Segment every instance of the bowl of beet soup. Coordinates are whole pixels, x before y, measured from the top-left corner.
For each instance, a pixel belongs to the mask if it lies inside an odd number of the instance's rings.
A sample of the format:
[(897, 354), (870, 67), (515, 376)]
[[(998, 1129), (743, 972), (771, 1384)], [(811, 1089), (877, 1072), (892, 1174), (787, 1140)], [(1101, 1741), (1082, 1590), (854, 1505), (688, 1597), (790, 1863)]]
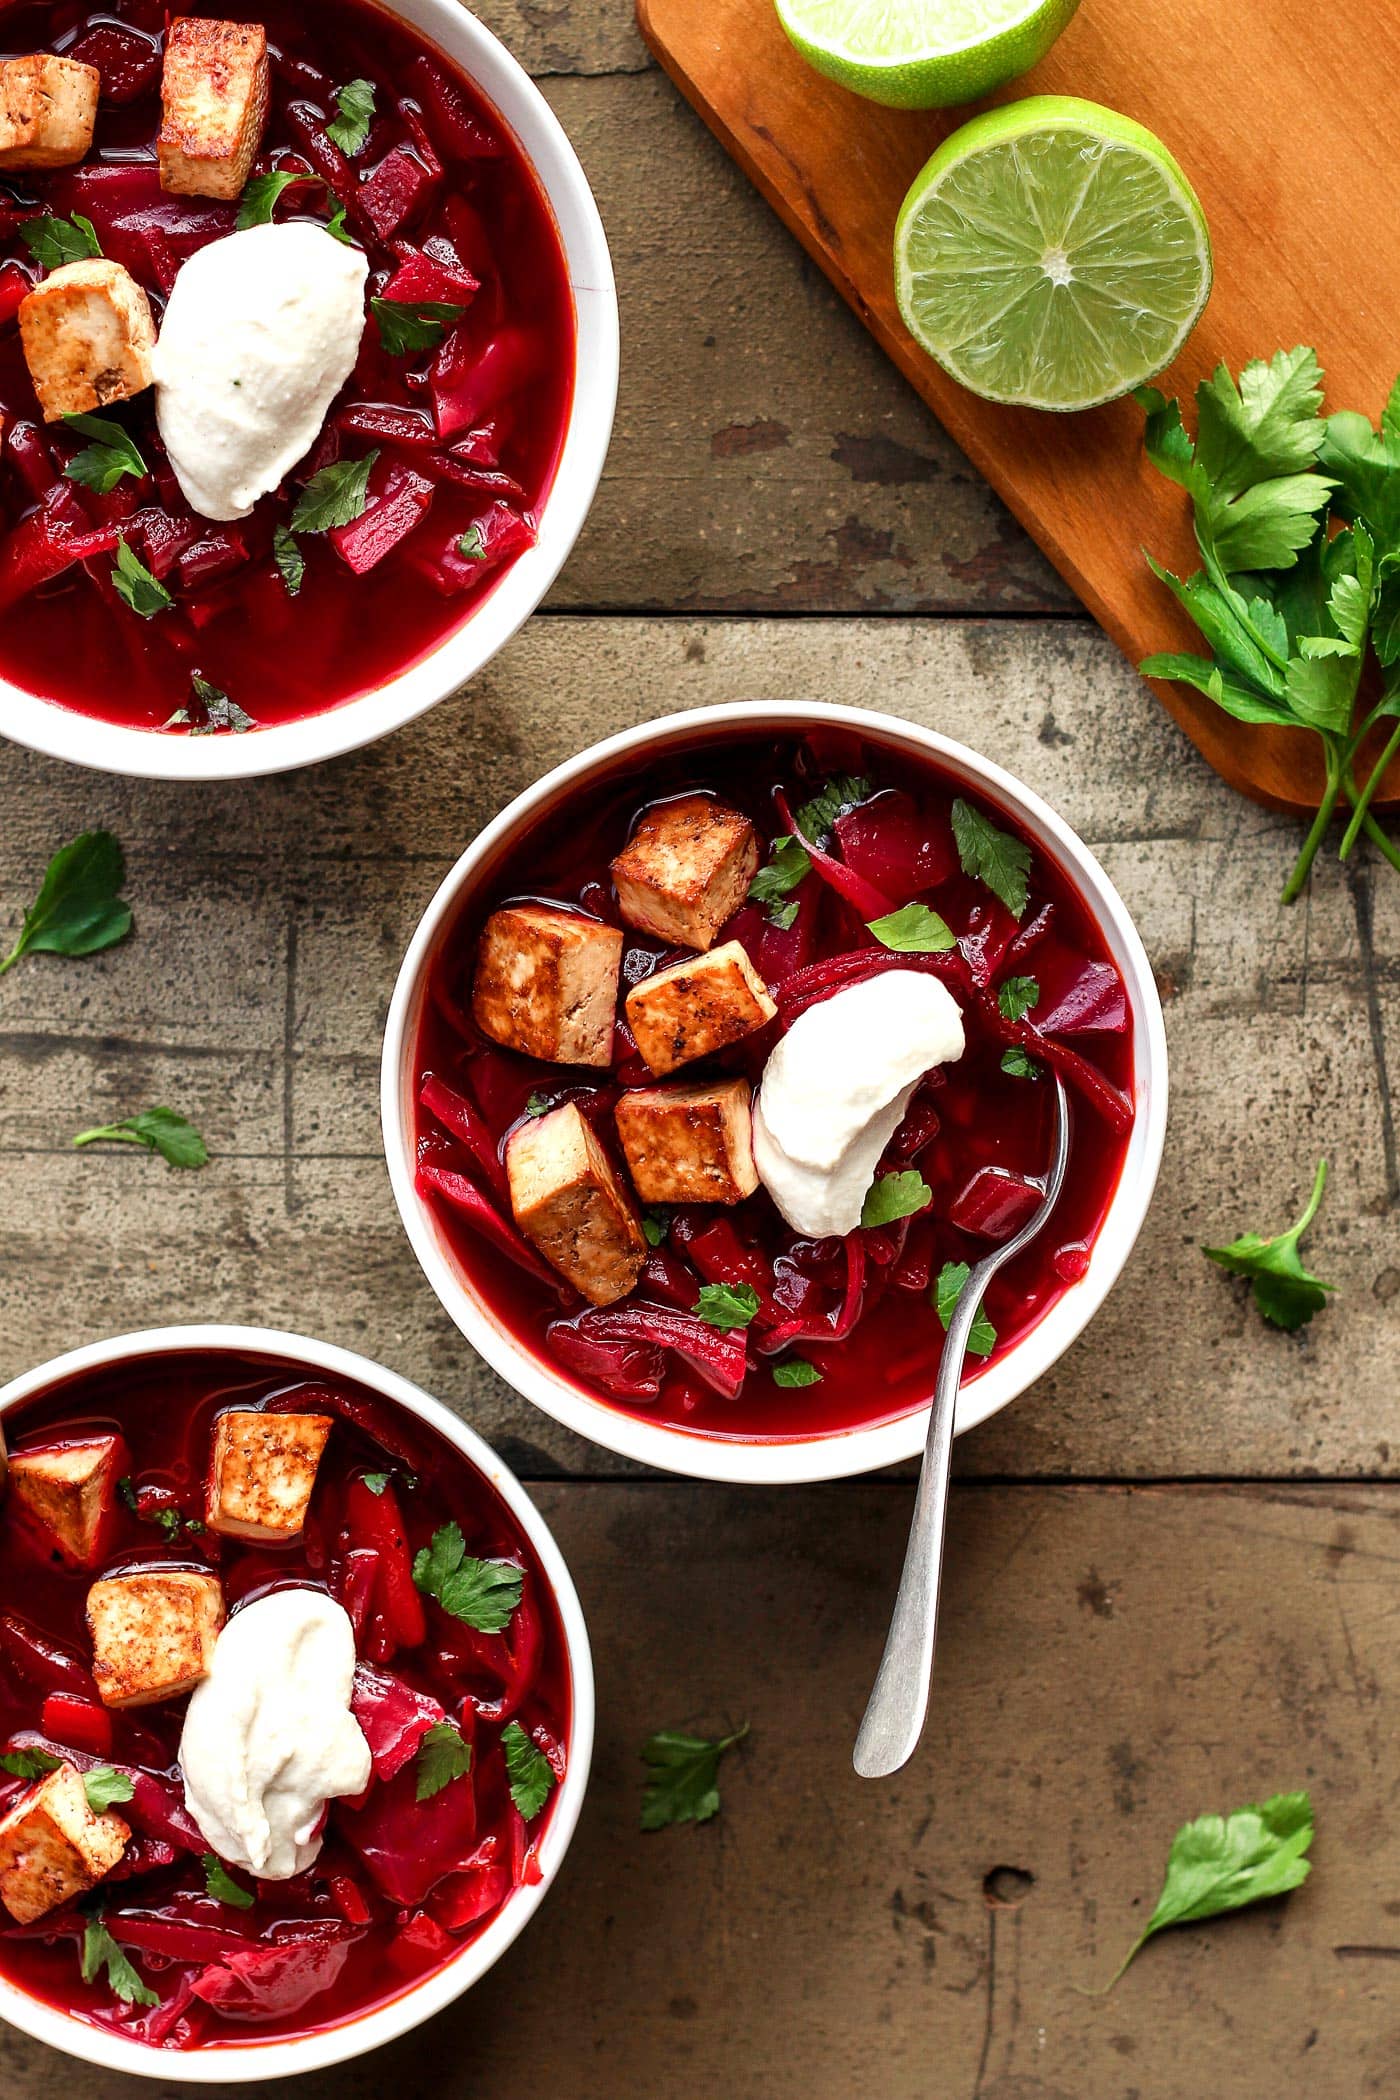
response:
[[(531, 615), (566, 560), (592, 503), (610, 439), (618, 376), (618, 308), (607, 242), (586, 175), (546, 99), (498, 39), (456, 0), (258, 0), (190, 11), (232, 17), (265, 31), (271, 82), (267, 121), (249, 185), (281, 172), (289, 182), (262, 216), (315, 224), (364, 252), (370, 266), (361, 352), (312, 449), (244, 519), (212, 525), (185, 501), (156, 425), (157, 385), (100, 411), (121, 426), (145, 467), (103, 487), (68, 471), (93, 434), (42, 416), (22, 346), (18, 309), (69, 250), (35, 252), (26, 232), (39, 217), (80, 229), (136, 282), (159, 327), (182, 267), (243, 224), (248, 196), (170, 195), (157, 162), (169, 12), (153, 0), (0, 0), (0, 59), (47, 50), (98, 70), (102, 82), (92, 143), (78, 165), (0, 170), (0, 733), (59, 758), (133, 776), (206, 779), (271, 774), (358, 748), (413, 718), (471, 680)], [(371, 460), (360, 516), (292, 527), (308, 484), (326, 468), (347, 470)], [(374, 89), (366, 140), (353, 154), (336, 144), (337, 97), (347, 82)], [(114, 572), (120, 538), (153, 581), (135, 610)]]
[[(44, 2042), (104, 2068), (175, 2082), (222, 2084), (287, 2076), (354, 2057), (412, 2029), (479, 1980), (524, 1928), (556, 1875), (579, 1817), (591, 1759), (595, 1695), (586, 1626), (560, 1550), (518, 1482), (470, 1428), (404, 1378), (339, 1348), (270, 1330), (213, 1326), (162, 1329), (87, 1346), (11, 1382), (0, 1394), (9, 1476), (0, 1522), (0, 1831), (46, 1778), (81, 1787), (118, 1836), (92, 1886), (28, 1919), (13, 1844), (0, 1841), (0, 2017)], [(185, 1796), (179, 1753), (188, 1693), (117, 1700), (93, 1602), (135, 1576), (203, 1585), (225, 1627), (288, 1586), (325, 1593), (353, 1623), (355, 1659), (350, 1709), (373, 1759), (363, 1794), (329, 1801), (316, 1860), (292, 1879), (262, 1880), (236, 1863), (222, 1870)], [(283, 1539), (248, 1537), (217, 1517), (223, 1423), (279, 1435), (316, 1420), (322, 1446), (299, 1530)], [(79, 1464), (91, 1521), (77, 1551), (63, 1518), (34, 1494), (56, 1454)], [(449, 1558), (465, 1576), (489, 1575), (502, 1606), (488, 1622), (426, 1569), (453, 1536)], [(144, 1660), (140, 1622), (117, 1651), (119, 1668)]]
[[(518, 797), (468, 848), (424, 915), (401, 969), (385, 1032), (381, 1106), (390, 1176), (407, 1233), (434, 1290), (467, 1339), (514, 1388), (571, 1428), (622, 1455), (696, 1477), (771, 1482), (834, 1478), (910, 1458), (921, 1448), (946, 1324), (967, 1266), (1019, 1226), (1050, 1149), (1050, 1069), (1065, 1079), (1072, 1107), (1072, 1151), (1062, 1200), (1042, 1236), (997, 1277), (978, 1323), (959, 1402), (959, 1431), (984, 1420), (1032, 1385), (1084, 1329), (1116, 1281), (1147, 1212), (1160, 1161), (1168, 1102), (1165, 1034), (1150, 963), (1121, 899), (1085, 845), (1034, 792), (970, 749), (896, 717), (817, 704), (764, 702), (708, 708), (629, 730), (583, 752)], [(895, 989), (926, 1007), (934, 979), (960, 1013), (965, 1049), (900, 1092), (860, 1217), (816, 1226), (775, 1199), (757, 1111), (779, 1045), (860, 987), (879, 1004)], [(868, 1064), (857, 1045), (840, 1053), (845, 1080)]]

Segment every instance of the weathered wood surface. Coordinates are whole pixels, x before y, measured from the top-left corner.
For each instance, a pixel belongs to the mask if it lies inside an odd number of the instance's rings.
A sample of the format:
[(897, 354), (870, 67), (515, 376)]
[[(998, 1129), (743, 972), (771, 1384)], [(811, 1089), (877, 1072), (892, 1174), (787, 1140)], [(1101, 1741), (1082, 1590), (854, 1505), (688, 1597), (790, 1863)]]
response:
[[(911, 1768), (886, 1785), (855, 1780), (848, 1759), (910, 1508), (906, 1489), (861, 1487), (760, 1496), (636, 1484), (545, 1489), (541, 1500), (575, 1569), (599, 1656), (602, 1717), (593, 1785), (571, 1858), (539, 1917), (488, 1980), (426, 2030), (369, 2059), (278, 2089), (314, 2100), (513, 2100), (556, 2093), (570, 2100), (852, 2100), (1302, 2100), (1393, 2100), (1400, 2038), (1394, 1996), (1400, 1853), (1393, 1813), (1392, 1714), (1400, 1692), (1394, 1597), (1400, 1514), (1394, 1490), (963, 1490), (955, 1497), (948, 1593), (929, 1736)], [(1079, 1994), (1105, 1982), (1151, 1911), (1172, 1833), (1189, 1816), (1297, 1785), (1311, 1788), (1319, 1825), (1312, 1880), (1285, 1902), (1159, 1938), (1106, 2000)], [(641, 1836), (639, 1745), (657, 1726), (721, 1727), (750, 1720), (752, 1739), (725, 1763), (718, 1822)], [(134, 2100), (154, 2087), (83, 2069), (0, 2030), (0, 2080), (8, 2100)]]
[[(1400, 884), (1322, 863), (1310, 900), (1290, 913), (1275, 903), (1296, 842), (1292, 824), (1242, 803), (1214, 778), (1104, 639), (1083, 623), (697, 622), (550, 618), (535, 622), (471, 691), (369, 753), (297, 777), (196, 790), (110, 781), (0, 746), (0, 909), (11, 918), (32, 893), (49, 851), (83, 825), (110, 823), (127, 846), (138, 932), (124, 948), (80, 964), (35, 957), (0, 983), (0, 1370), (8, 1375), (84, 1339), (169, 1319), (257, 1319), (329, 1336), (405, 1370), (456, 1403), (527, 1472), (620, 1470), (522, 1402), (476, 1362), (419, 1276), (393, 1209), (380, 1154), (376, 1083), (381, 1026), (398, 961), (435, 885), (469, 838), (516, 790), (596, 736), (674, 708), (750, 696), (817, 696), (885, 708), (961, 736), (1040, 788), (1102, 855), (1140, 925), (1165, 992), (1175, 1091), (1171, 1131), (1157, 1202), (1129, 1272), (1090, 1331), (1034, 1393), (961, 1446), (963, 1470), (1000, 1475), (1370, 1475), (1400, 1465), (1400, 1393), (1394, 1375), (1400, 1236), (1393, 1102), (1400, 970)], [(1324, 1150), (1335, 1177), (1311, 1256), (1342, 1295), (1308, 1333), (1293, 1340), (1263, 1328), (1242, 1292), (1196, 1253), (1196, 1243), (1288, 1223)], [(202, 1175), (175, 1174), (145, 1156), (68, 1152), (72, 1131), (160, 1100), (196, 1116), (217, 1156)]]

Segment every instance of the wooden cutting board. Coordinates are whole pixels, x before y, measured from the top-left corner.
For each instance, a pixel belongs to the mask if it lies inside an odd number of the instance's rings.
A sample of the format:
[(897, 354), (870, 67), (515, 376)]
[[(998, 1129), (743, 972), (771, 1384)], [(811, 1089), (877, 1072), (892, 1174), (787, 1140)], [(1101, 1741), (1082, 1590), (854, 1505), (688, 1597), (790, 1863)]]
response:
[[(1400, 74), (1400, 6), (1351, 0), (1190, 0), (1087, 0), (1047, 59), (995, 100), (1042, 92), (1082, 95), (1133, 116), (1163, 137), (1198, 190), (1212, 230), (1217, 276), (1208, 310), (1163, 387), (1184, 394), (1222, 358), (1236, 371), (1248, 358), (1300, 343), (1315, 345), (1327, 376), (1327, 404), (1377, 415), (1400, 362), (1400, 245), (1395, 238), (1394, 144), (1381, 116)], [(1200, 649), (1199, 637), (1145, 567), (1143, 545), (1179, 571), (1197, 566), (1183, 497), (1144, 462), (1141, 413), (1131, 401), (1069, 418), (1005, 408), (962, 390), (908, 337), (895, 306), (891, 254), (892, 226), (909, 182), (938, 143), (971, 112), (895, 112), (865, 101), (810, 71), (781, 32), (771, 0), (636, 0), (641, 30), (658, 59), (1094, 615), (1134, 663), (1155, 649)], [(1234, 786), (1277, 807), (1315, 807), (1321, 782), (1311, 734), (1245, 728), (1184, 687), (1159, 685), (1158, 696), (1220, 774)]]

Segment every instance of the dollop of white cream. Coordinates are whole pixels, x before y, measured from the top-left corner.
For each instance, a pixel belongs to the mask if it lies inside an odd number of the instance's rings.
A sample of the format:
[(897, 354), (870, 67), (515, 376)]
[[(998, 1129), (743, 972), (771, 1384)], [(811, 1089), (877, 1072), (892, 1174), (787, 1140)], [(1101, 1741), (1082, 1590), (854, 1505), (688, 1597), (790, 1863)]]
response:
[(881, 1155), (903, 1117), (919, 1080), (933, 1067), (959, 1060), (966, 1045), (960, 1008), (940, 980), (897, 968), (837, 991), (801, 1014), (767, 1059), (754, 1116), (754, 1157), (761, 1178), (790, 1227), (812, 1238), (846, 1234), (856, 1228)]
[(245, 517), (313, 447), (333, 400), (355, 365), (364, 326), (368, 257), (312, 224), (292, 222), (252, 228), (213, 242), (191, 256), (176, 276), (154, 355), (157, 419), (161, 436), (187, 502), (202, 517), (221, 522)]
[(190, 1696), (179, 1753), (187, 1807), (210, 1847), (223, 1859), (270, 1881), (291, 1879), (312, 1864), (322, 1848), (318, 1826), (327, 1800), (364, 1791), (372, 1773), (369, 1747), (349, 1708), (356, 1659), (352, 1623), (342, 1607), (321, 1591), (299, 1587), (274, 1592), (236, 1611), (218, 1637), (209, 1673)]

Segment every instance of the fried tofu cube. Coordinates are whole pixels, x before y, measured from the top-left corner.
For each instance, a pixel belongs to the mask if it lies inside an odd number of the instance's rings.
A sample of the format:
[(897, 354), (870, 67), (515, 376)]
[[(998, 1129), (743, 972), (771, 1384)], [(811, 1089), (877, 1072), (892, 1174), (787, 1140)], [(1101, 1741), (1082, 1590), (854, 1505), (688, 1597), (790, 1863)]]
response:
[(28, 1924), (94, 1887), (118, 1864), (132, 1835), (126, 1822), (111, 1810), (96, 1815), (88, 1804), (81, 1774), (70, 1764), (62, 1764), (44, 1775), (0, 1820), (0, 1901), (19, 1924)]
[(170, 26), (165, 52), (162, 87), (164, 118), (157, 144), (161, 186), (166, 192), (231, 200), (242, 195), (262, 140), (268, 114), (270, 71), (266, 30), (259, 24), (177, 17)]
[(49, 1449), (23, 1450), (10, 1456), (10, 1496), (32, 1530), (39, 1536), (52, 1559), (79, 1567), (91, 1566), (99, 1556), (116, 1504), (118, 1483), (128, 1457), (121, 1437), (111, 1435)]
[(679, 946), (708, 951), (719, 930), (744, 902), (761, 856), (754, 827), (747, 817), (709, 796), (695, 794), (660, 805), (643, 815), (628, 845), (610, 864), (622, 916), (629, 924)]
[(94, 1655), (93, 1673), (102, 1701), (109, 1709), (143, 1706), (190, 1691), (207, 1673), (225, 1613), (221, 1585), (213, 1574), (171, 1568), (131, 1573), (99, 1581), (87, 1592), (86, 1617)]
[(678, 1067), (726, 1047), (762, 1027), (776, 1015), (776, 1005), (740, 943), (732, 942), (662, 970), (633, 987), (626, 1000), (626, 1017), (641, 1056), (654, 1074), (661, 1077)]
[(549, 905), (513, 905), (494, 912), (487, 921), (479, 942), (472, 1001), (475, 1021), (491, 1039), (526, 1056), (549, 1062), (604, 1068), (611, 1063), (617, 995), (624, 941), (621, 930)]
[(58, 267), (21, 302), (18, 318), (24, 355), (45, 421), (54, 422), (70, 414), (90, 413), (143, 392), (152, 385), (155, 327), (146, 293), (121, 265), (104, 258), (92, 258)]
[(224, 1535), (274, 1543), (297, 1537), (303, 1529), (322, 1454), (333, 1426), (333, 1418), (324, 1415), (230, 1410), (217, 1418), (206, 1514), (209, 1529)]
[(506, 1165), (515, 1222), (541, 1253), (583, 1296), (596, 1306), (611, 1304), (633, 1289), (647, 1257), (647, 1244), (634, 1204), (593, 1129), (574, 1102), (519, 1126), (507, 1142)]
[(0, 169), (50, 169), (81, 163), (92, 144), (101, 86), (100, 72), (92, 66), (49, 54), (36, 54), (0, 62)]
[(615, 1112), (618, 1132), (636, 1194), (646, 1204), (738, 1203), (756, 1191), (759, 1179), (753, 1156), (751, 1090), (746, 1079), (737, 1078), (716, 1083), (633, 1089), (622, 1094)]

